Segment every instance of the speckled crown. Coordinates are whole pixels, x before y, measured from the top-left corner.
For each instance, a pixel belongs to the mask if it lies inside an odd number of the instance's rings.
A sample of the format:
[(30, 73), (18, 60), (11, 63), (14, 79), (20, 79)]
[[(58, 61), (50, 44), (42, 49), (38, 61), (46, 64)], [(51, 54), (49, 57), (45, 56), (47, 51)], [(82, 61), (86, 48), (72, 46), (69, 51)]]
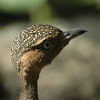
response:
[(49, 25), (44, 25), (40, 24), (42, 25), (35, 25), (26, 29), (27, 30), (24, 30), (20, 33), (19, 33), (17, 37), (15, 37), (11, 45), (11, 50), (12, 62), (14, 66), (18, 69), (19, 69), (20, 61), (21, 56), (27, 51), (29, 50), (36, 45), (37, 42), (42, 39), (49, 36), (53, 36), (57, 33), (60, 33), (61, 31), (61, 30), (53, 26)]

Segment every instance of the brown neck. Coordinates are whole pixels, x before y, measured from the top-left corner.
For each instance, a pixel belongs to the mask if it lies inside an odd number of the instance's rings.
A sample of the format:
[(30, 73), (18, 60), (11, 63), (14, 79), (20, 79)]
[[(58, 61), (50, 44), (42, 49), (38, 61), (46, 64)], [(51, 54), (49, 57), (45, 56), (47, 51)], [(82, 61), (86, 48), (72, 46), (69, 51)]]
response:
[(18, 100), (38, 100), (37, 86), (37, 80), (33, 80), (33, 82), (31, 83), (26, 83), (25, 85), (21, 84), (21, 86), (20, 99)]
[(20, 98), (19, 100), (38, 100), (37, 86), (37, 80), (32, 80), (35, 82), (24, 85), (21, 85), (21, 89)]
[(25, 53), (21, 58), (21, 63), (19, 68), (21, 69), (18, 70), (21, 83), (21, 87), (20, 100), (38, 100), (37, 86), (37, 82), (39, 77), (39, 74), (41, 70), (44, 66), (44, 63), (41, 63), (41, 60), (38, 60), (41, 58), (42, 60), (43, 53), (38, 52), (40, 53), (37, 52), (39, 51), (29, 51)]
[(37, 83), (39, 76), (39, 72), (38, 71), (36, 72), (29, 72), (31, 71), (27, 72), (27, 74), (22, 72), (19, 73), (20, 78), (21, 82), (21, 86), (20, 99), (18, 100), (38, 100), (38, 96)]

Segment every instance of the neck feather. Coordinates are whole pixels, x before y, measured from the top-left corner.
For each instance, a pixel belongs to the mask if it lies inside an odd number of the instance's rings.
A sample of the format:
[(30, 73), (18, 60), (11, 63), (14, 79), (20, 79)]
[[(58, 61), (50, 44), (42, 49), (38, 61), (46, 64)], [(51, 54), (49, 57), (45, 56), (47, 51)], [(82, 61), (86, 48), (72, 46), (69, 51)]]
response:
[(21, 84), (21, 86), (20, 99), (18, 100), (38, 100), (38, 95), (37, 91), (38, 93), (37, 88), (37, 80), (33, 80), (33, 83), (26, 83), (25, 85)]
[(39, 71), (32, 71), (24, 72), (26, 71), (22, 72), (24, 71), (21, 72), (20, 70), (19, 76), (20, 76), (21, 84), (21, 88), (20, 92), (21, 90), (20, 95), (20, 99), (18, 100), (38, 100), (38, 94), (37, 83), (39, 76)]

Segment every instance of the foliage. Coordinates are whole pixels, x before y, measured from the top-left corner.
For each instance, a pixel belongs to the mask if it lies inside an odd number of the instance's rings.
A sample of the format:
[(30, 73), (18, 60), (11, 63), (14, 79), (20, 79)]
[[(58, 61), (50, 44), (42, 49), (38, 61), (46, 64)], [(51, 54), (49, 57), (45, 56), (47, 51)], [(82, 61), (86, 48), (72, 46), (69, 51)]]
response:
[(30, 19), (30, 20), (35, 21), (33, 20), (38, 21), (42, 21), (47, 20), (55, 16), (56, 14), (56, 17), (61, 16), (65, 17), (68, 16), (72, 16), (78, 13), (86, 12), (90, 12), (94, 13), (95, 12), (96, 14), (96, 11), (100, 12), (100, 0), (0, 0), (0, 12), (6, 13), (9, 14), (22, 14), (24, 16), (23, 14), (28, 14)]

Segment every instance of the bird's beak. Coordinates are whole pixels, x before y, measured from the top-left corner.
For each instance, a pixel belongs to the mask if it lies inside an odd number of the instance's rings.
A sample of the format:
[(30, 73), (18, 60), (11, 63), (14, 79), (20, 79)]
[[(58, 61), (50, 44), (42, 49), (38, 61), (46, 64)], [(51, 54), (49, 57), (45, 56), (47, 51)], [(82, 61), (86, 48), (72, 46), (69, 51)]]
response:
[(88, 32), (86, 30), (79, 28), (75, 28), (77, 29), (72, 29), (71, 31), (67, 31), (63, 32), (63, 37), (64, 35), (63, 40), (68, 40), (69, 41), (74, 38), (81, 35), (86, 32)]

